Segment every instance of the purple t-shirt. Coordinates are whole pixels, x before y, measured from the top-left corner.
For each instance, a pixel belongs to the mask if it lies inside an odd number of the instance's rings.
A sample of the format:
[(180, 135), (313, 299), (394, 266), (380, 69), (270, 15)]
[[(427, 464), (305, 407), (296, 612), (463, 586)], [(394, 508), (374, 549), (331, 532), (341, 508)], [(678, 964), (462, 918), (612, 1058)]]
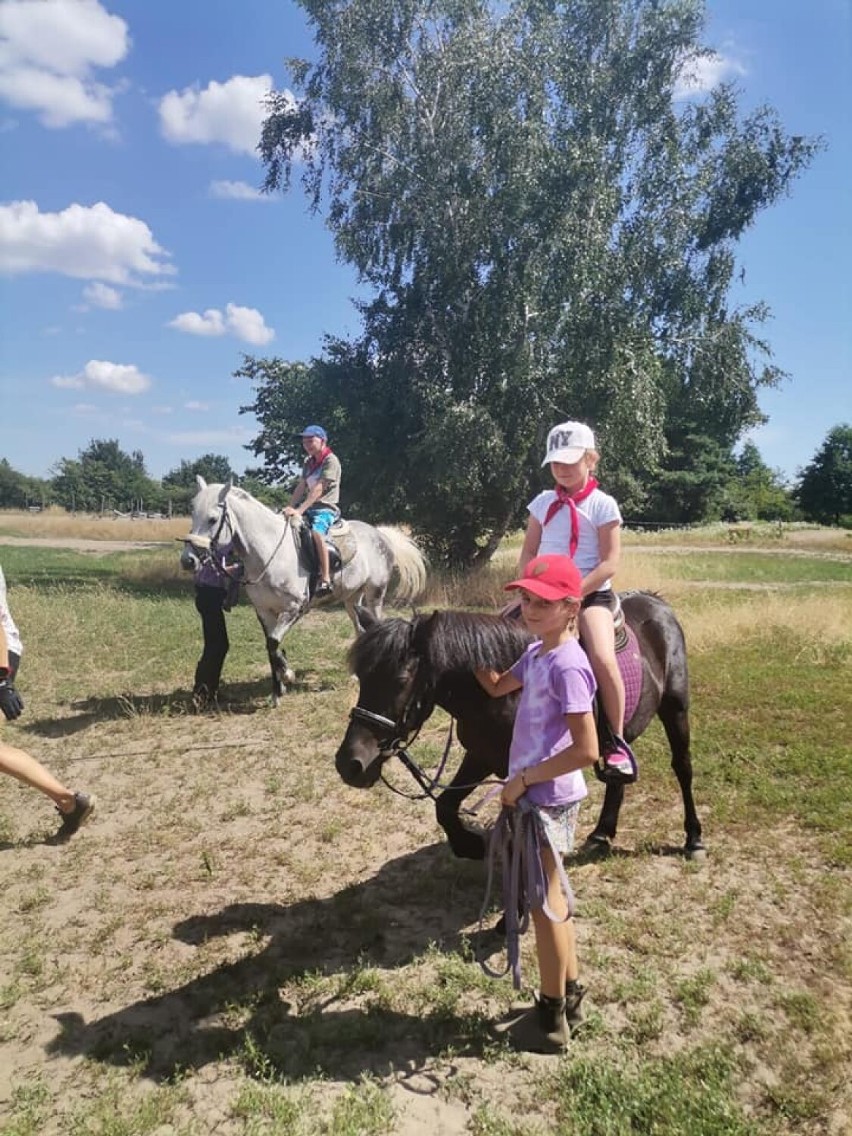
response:
[[(572, 738), (565, 722), (565, 714), (592, 711), (596, 682), (585, 652), (576, 639), (572, 639), (542, 655), (540, 640), (532, 643), (521, 658), (512, 666), (511, 672), (523, 685), (515, 719), (509, 758), (510, 777), (557, 754), (571, 744)], [(548, 806), (572, 803), (582, 800), (589, 793), (581, 770), (529, 787), (528, 795), (535, 804)]]

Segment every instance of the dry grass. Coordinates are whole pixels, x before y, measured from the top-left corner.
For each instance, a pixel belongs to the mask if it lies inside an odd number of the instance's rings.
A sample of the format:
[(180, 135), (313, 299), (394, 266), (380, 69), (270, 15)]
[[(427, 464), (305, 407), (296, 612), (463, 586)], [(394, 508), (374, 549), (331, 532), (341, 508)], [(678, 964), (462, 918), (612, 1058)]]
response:
[(135, 519), (93, 514), (70, 514), (55, 506), (37, 513), (9, 510), (0, 511), (0, 535), (29, 538), (158, 543), (170, 541), (187, 533), (190, 528), (189, 518), (177, 516), (160, 520)]
[[(626, 567), (646, 587), (650, 573), (681, 614), (692, 652), (696, 797), (711, 855), (702, 867), (676, 855), (682, 821), (661, 729), (651, 729), (638, 746), (643, 778), (629, 792), (615, 854), (606, 861), (572, 863), (581, 959), (592, 1007), (588, 1032), (564, 1061), (513, 1055), (490, 1040), (486, 1025), (513, 1000), (509, 984), (484, 978), (471, 955), (498, 945), (476, 925), (484, 884), (482, 866), (452, 859), (428, 804), (344, 787), (331, 760), (356, 694), (343, 662), (351, 631), (342, 612), (310, 613), (287, 641), (300, 680), (277, 713), (268, 706), (266, 669), (255, 618), (243, 604), (232, 612), (222, 714), (192, 715), (187, 692), (200, 638), (187, 580), (176, 577), (176, 551), (96, 558), (16, 549), (5, 570), (27, 647), (20, 686), (27, 704), (24, 718), (3, 730), (67, 781), (98, 793), (99, 813), (68, 846), (50, 846), (51, 810), (33, 792), (0, 778), (0, 887), (9, 916), (0, 928), (0, 1128), (4, 1136), (225, 1136), (443, 1133), (447, 1136), (638, 1136), (840, 1136), (852, 1112), (848, 1075), (852, 1029), (848, 723), (852, 638), (852, 590), (839, 579), (815, 594), (796, 580), (759, 588), (731, 585), (724, 550), (715, 583), (667, 575), (667, 557), (630, 551)], [(450, 581), (454, 604), (502, 602), (500, 566), (481, 592)], [(434, 763), (444, 746), (446, 720), (436, 713), (423, 733), (415, 756)], [(581, 831), (593, 824), (601, 788), (593, 781)], [(536, 981), (530, 937), (523, 943), (525, 980)], [(408, 791), (403, 771), (393, 767), (389, 779)]]

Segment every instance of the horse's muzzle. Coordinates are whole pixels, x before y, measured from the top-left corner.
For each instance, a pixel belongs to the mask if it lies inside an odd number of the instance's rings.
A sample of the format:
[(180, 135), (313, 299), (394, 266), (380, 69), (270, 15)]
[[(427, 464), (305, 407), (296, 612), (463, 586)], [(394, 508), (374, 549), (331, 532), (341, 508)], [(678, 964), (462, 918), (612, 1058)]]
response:
[(384, 761), (388, 755), (382, 751), (374, 735), (355, 723), (351, 723), (335, 757), (336, 769), (343, 782), (351, 787), (362, 789), (370, 788), (378, 781)]

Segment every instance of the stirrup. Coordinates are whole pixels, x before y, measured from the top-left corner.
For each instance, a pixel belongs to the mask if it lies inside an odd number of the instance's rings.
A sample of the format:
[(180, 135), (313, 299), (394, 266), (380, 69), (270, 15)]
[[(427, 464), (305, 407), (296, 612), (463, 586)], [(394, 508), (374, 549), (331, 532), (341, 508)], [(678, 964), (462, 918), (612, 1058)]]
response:
[(630, 773), (618, 768), (614, 768), (607, 764), (605, 755), (601, 756), (595, 763), (594, 768), (595, 777), (606, 785), (618, 785), (622, 786), (636, 782), (638, 778), (638, 764), (631, 748), (622, 737), (613, 733), (612, 740), (615, 744), (615, 751), (620, 753), (630, 761)]

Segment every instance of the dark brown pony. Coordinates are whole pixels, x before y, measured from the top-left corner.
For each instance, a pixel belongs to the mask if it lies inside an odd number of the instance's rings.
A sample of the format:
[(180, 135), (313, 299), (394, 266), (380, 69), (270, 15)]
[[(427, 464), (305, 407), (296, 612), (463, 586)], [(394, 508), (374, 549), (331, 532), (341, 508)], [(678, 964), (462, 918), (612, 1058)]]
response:
[[(359, 699), (335, 759), (338, 772), (347, 785), (365, 789), (375, 785), (388, 758), (397, 755), (408, 761), (406, 746), (438, 705), (457, 721), (457, 736), (465, 755), (454, 777), (436, 798), (436, 815), (456, 856), (475, 859), (484, 857), (484, 838), (464, 826), (458, 814), (464, 799), (488, 777), (505, 778), (517, 695), (492, 700), (480, 687), (473, 673), (476, 668), (507, 669), (523, 652), (531, 637), (519, 624), (499, 616), (455, 611), (439, 611), (409, 620), (395, 618), (380, 622), (363, 613), (363, 630), (349, 652), (349, 665), (360, 681)], [(693, 800), (690, 747), (688, 670), (684, 634), (672, 609), (660, 596), (647, 592), (627, 592), (621, 598), (628, 628), (633, 632), (638, 647), (636, 704), (624, 730), (628, 742), (638, 738), (657, 714), (666, 732), (684, 804), (685, 854), (691, 859), (703, 854), (702, 831)], [(600, 817), (587, 842), (593, 848), (606, 849), (614, 839), (625, 786), (607, 785)]]

